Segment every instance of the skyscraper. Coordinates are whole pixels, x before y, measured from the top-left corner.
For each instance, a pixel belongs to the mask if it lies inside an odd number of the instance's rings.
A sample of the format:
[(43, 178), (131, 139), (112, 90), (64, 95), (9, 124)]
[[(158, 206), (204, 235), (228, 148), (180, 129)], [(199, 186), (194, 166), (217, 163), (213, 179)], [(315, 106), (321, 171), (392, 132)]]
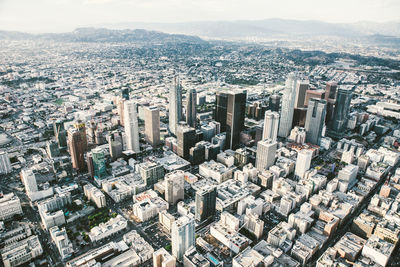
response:
[(72, 166), (75, 169), (80, 172), (85, 170), (85, 162), (84, 158), (85, 148), (85, 141), (87, 141), (82, 138), (81, 132), (76, 128), (70, 128), (68, 131), (68, 136), (69, 152), (71, 156)]
[(181, 170), (176, 170), (178, 171), (171, 172), (165, 175), (164, 179), (165, 181), (165, 199), (168, 203), (170, 205), (175, 205), (179, 200), (183, 200), (184, 198), (184, 179), (185, 173)]
[(335, 82), (328, 82), (326, 85), (325, 95), (325, 99), (327, 102), (326, 122), (328, 124), (331, 122), (334, 111), (334, 107), (335, 103), (337, 88), (337, 83)]
[(211, 185), (208, 186), (203, 188), (197, 191), (196, 190), (195, 202), (196, 206), (195, 213), (195, 219), (200, 222), (212, 217), (215, 215), (216, 207), (216, 198), (217, 194), (216, 187)]
[(91, 150), (93, 164), (94, 176), (100, 178), (101, 178), (107, 175), (106, 170), (106, 164), (104, 152), (101, 148), (98, 147)]
[(293, 118), (294, 108), (296, 93), (297, 79), (294, 73), (290, 73), (286, 81), (285, 90), (284, 88), (283, 96), (280, 122), (278, 132), (278, 136), (282, 137), (286, 137), (289, 135), (292, 128), (292, 124)]
[(109, 144), (109, 148), (110, 154), (112, 160), (117, 160), (115, 159), (122, 157), (123, 145), (122, 135), (120, 131), (115, 131), (111, 133), (107, 138)]
[(256, 166), (257, 170), (262, 171), (270, 167), (274, 164), (275, 160), (275, 155), (277, 147), (277, 142), (271, 139), (264, 139), (266, 140), (259, 141), (257, 144), (256, 162)]
[(269, 109), (272, 111), (279, 112), (280, 108), (280, 106), (281, 96), (277, 94), (273, 94), (275, 95), (271, 95), (269, 99)]
[(177, 127), (177, 126), (180, 120), (181, 122), (182, 116), (182, 89), (179, 78), (180, 77), (176, 76), (174, 78), (174, 84), (175, 85), (170, 88), (169, 97), (169, 129), (172, 134), (176, 135)]
[(326, 100), (313, 98), (310, 99), (307, 111), (305, 126), (306, 132), (306, 142), (314, 144), (319, 145), (325, 120), (326, 112), (326, 107), (327, 105)]
[(312, 98), (324, 99), (325, 97), (325, 91), (323, 90), (317, 90), (314, 88), (306, 91), (305, 104), (305, 106), (308, 106), (309, 100)]
[(278, 131), (279, 121), (279, 114), (278, 112), (274, 112), (269, 110), (270, 111), (266, 111), (265, 116), (264, 124), (263, 137), (262, 139), (271, 139), (274, 141), (276, 140)]
[(221, 132), (226, 131), (226, 142), (225, 147), (231, 149), (236, 149), (240, 142), (240, 132), (244, 129), (245, 109), (246, 107), (247, 91), (230, 91), (226, 92), (222, 91), (216, 93), (216, 101), (215, 120), (221, 124)]
[(121, 95), (123, 99), (128, 100), (129, 100), (129, 88), (123, 88), (121, 91)]
[(160, 119), (159, 110), (158, 108), (153, 106), (154, 107), (146, 107), (144, 108), (145, 118), (145, 135), (146, 141), (154, 147), (156, 147), (160, 142)]
[(195, 245), (195, 227), (194, 220), (186, 216), (182, 216), (173, 222), (171, 230), (172, 248), (172, 255), (176, 257), (180, 261), (181, 261), (186, 250)]
[(300, 108), (304, 107), (306, 92), (309, 88), (309, 82), (307, 81), (299, 81), (297, 84), (296, 89), (296, 93), (295, 108)]
[(132, 150), (137, 153), (140, 153), (139, 136), (138, 122), (137, 113), (137, 107), (135, 102), (131, 100), (129, 101), (125, 101), (124, 106), (124, 124), (126, 136), (127, 150)]
[(83, 149), (86, 153), (87, 149), (87, 139), (86, 128), (86, 124), (80, 120), (78, 120), (75, 124), (74, 122), (74, 127), (78, 130), (81, 136), (82, 143)]
[(38, 188), (35, 173), (30, 169), (23, 169), (20, 174), (21, 179), (23, 184), (24, 184), (26, 192), (27, 193), (37, 192), (38, 190)]
[(190, 153), (190, 148), (196, 145), (196, 132), (195, 128), (192, 128), (183, 122), (178, 125), (177, 132), (177, 137), (178, 145), (177, 154), (181, 157), (185, 159), (189, 159)]
[(190, 126), (195, 128), (196, 126), (196, 107), (197, 93), (195, 89), (189, 89), (187, 93), (186, 102), (187, 100), (186, 107), (186, 123)]
[(347, 89), (343, 89), (339, 88), (337, 94), (337, 96), (335, 104), (334, 113), (331, 122), (331, 130), (337, 135), (341, 135), (346, 128), (347, 127), (347, 123), (350, 110), (350, 106), (352, 97), (352, 91)]
[(312, 154), (313, 154), (312, 150), (304, 149), (303, 149), (298, 152), (295, 169), (295, 175), (302, 178), (307, 170), (309, 170), (310, 166), (311, 166)]
[(54, 123), (53, 127), (54, 131), (54, 135), (60, 149), (68, 147), (67, 146), (67, 133), (64, 127), (64, 122), (60, 120), (58, 120)]

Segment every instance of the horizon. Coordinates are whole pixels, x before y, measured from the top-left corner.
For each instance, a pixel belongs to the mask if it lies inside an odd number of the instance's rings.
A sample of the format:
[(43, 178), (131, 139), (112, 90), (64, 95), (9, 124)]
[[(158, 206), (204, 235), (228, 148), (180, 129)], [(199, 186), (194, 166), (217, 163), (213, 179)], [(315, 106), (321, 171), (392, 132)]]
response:
[(336, 24), (348, 24), (368, 22), (383, 23), (398, 22), (398, 11), (400, 11), (400, 1), (386, 0), (377, 2), (372, 0), (339, 0), (334, 2), (327, 2), (308, 0), (301, 1), (289, 0), (283, 0), (279, 2), (273, 2), (258, 0), (251, 0), (245, 3), (238, 0), (207, 0), (203, 1), (189, 0), (151, 0), (147, 1), (137, 0), (130, 1), (124, 0), (39, 0), (35, 1), (23, 0), (2, 0), (0, 4), (0, 30), (32, 33), (51, 33), (70, 32), (77, 28), (94, 27), (110, 28), (114, 25), (129, 23), (164, 24), (203, 22), (215, 22), (256, 21), (274, 19), (306, 21), (317, 21)]

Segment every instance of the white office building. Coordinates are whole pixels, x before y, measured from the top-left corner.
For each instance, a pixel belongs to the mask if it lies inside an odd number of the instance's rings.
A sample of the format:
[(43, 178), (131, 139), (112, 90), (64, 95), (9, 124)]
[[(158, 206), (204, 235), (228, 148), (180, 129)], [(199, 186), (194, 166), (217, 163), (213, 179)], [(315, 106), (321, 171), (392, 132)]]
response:
[(304, 175), (306, 171), (310, 169), (313, 152), (312, 151), (307, 149), (302, 149), (304, 150), (299, 151), (297, 157), (295, 171), (295, 175), (301, 178), (303, 178)]
[(268, 110), (265, 114), (264, 126), (263, 133), (263, 140), (266, 139), (271, 139), (275, 142), (278, 134), (279, 118), (280, 117), (278, 112), (276, 112)]
[(286, 81), (285, 90), (283, 91), (282, 104), (281, 113), (278, 132), (278, 136), (286, 138), (289, 135), (292, 128), (293, 117), (294, 111), (294, 106), (296, 97), (296, 93), (297, 79), (294, 73), (290, 73)]
[(275, 160), (275, 156), (277, 147), (277, 142), (271, 139), (266, 139), (261, 141), (257, 143), (257, 145), (256, 166), (257, 170), (262, 171), (270, 167), (274, 164)]
[(195, 226), (194, 219), (186, 216), (182, 216), (175, 221), (172, 226), (171, 236), (172, 242), (172, 255), (176, 257), (180, 261), (181, 261), (186, 250), (188, 250), (191, 246), (195, 246)]
[(7, 174), (11, 172), (12, 170), (12, 168), (10, 160), (7, 152), (1, 151), (0, 154), (0, 174)]
[(137, 106), (135, 102), (131, 100), (132, 101), (125, 101), (124, 104), (124, 123), (126, 138), (127, 149), (133, 151), (137, 153), (140, 152), (139, 137), (139, 130), (137, 114)]

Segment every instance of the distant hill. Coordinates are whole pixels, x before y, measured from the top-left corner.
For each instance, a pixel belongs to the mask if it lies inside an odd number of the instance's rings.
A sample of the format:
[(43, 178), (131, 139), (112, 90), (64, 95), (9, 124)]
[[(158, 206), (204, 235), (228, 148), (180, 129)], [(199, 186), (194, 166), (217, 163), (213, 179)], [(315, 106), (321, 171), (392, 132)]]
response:
[(154, 31), (150, 31), (141, 29), (129, 30), (130, 29), (121, 30), (98, 28), (78, 28), (72, 32), (64, 33), (31, 34), (27, 33), (8, 31), (0, 31), (0, 39), (17, 40), (22, 40), (26, 39), (31, 40), (50, 40), (68, 42), (114, 42), (118, 43), (123, 42), (131, 42), (150, 43), (154, 44), (161, 43), (207, 43), (199, 37), (180, 34), (171, 34)]

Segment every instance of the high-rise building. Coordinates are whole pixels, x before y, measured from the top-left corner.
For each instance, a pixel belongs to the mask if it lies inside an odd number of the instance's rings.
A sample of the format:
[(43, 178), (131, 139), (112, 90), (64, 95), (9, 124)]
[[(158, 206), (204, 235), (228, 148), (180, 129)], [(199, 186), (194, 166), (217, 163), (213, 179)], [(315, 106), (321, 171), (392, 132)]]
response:
[(240, 142), (240, 133), (244, 128), (245, 112), (247, 95), (247, 91), (223, 91), (217, 92), (216, 97), (216, 101), (215, 120), (221, 124), (221, 132), (226, 131), (226, 140), (225, 147), (231, 149), (236, 149)]
[(175, 85), (170, 88), (169, 97), (169, 129), (172, 134), (176, 135), (178, 123), (181, 121), (182, 117), (182, 87), (178, 76), (174, 76), (174, 84)]
[(195, 227), (194, 220), (186, 216), (182, 216), (173, 222), (171, 231), (172, 247), (172, 255), (176, 257), (180, 261), (181, 261), (186, 250), (195, 245)]
[(257, 170), (262, 171), (270, 167), (274, 164), (275, 160), (275, 156), (277, 147), (277, 142), (271, 139), (264, 139), (266, 140), (259, 141), (257, 144), (256, 165)]
[(12, 168), (10, 160), (7, 152), (1, 151), (0, 152), (0, 174), (7, 174), (11, 172), (12, 170)]
[(75, 123), (74, 124), (74, 128), (78, 130), (81, 136), (82, 143), (83, 149), (86, 153), (87, 149), (87, 141), (86, 128), (86, 124), (83, 122), (79, 120)]
[(298, 152), (295, 169), (295, 175), (299, 177), (303, 178), (304, 175), (306, 171), (310, 169), (313, 152), (311, 150), (307, 149), (303, 149)]
[(307, 112), (305, 125), (306, 133), (306, 142), (314, 144), (319, 145), (322, 134), (322, 132), (324, 125), (326, 113), (326, 108), (327, 104), (325, 100), (313, 98), (309, 101)]
[(160, 119), (159, 110), (157, 107), (153, 106), (151, 107), (146, 107), (144, 108), (145, 118), (145, 135), (146, 141), (154, 147), (156, 147), (160, 142)]
[(331, 122), (334, 111), (334, 107), (335, 103), (337, 88), (337, 83), (335, 82), (328, 82), (326, 85), (325, 95), (325, 99), (327, 102), (326, 122), (329, 123)]
[(279, 112), (280, 108), (280, 106), (281, 96), (277, 94), (273, 94), (275, 95), (271, 95), (269, 99), (269, 109), (272, 111)]
[(281, 112), (279, 127), (278, 132), (278, 136), (282, 137), (286, 137), (289, 135), (292, 128), (292, 125), (294, 109), (295, 99), (296, 95), (297, 79), (294, 73), (290, 73), (286, 81), (285, 90), (284, 88), (283, 96)]
[(264, 126), (263, 135), (263, 140), (266, 139), (271, 139), (274, 141), (276, 140), (278, 132), (279, 120), (279, 114), (278, 112), (268, 111), (265, 114)]
[(67, 146), (67, 133), (64, 127), (64, 122), (60, 120), (58, 120), (54, 123), (53, 127), (54, 131), (54, 135), (58, 144), (59, 148), (66, 148)]
[(307, 81), (299, 81), (297, 84), (296, 89), (296, 93), (295, 108), (300, 108), (304, 107), (305, 98), (306, 96), (306, 92), (309, 88), (309, 82)]
[(178, 126), (177, 132), (178, 148), (177, 154), (181, 157), (185, 159), (189, 159), (190, 153), (190, 148), (196, 145), (196, 132), (195, 128), (193, 128), (184, 123), (180, 123)]
[(85, 148), (85, 143), (86, 139), (82, 139), (82, 136), (80, 131), (76, 128), (70, 128), (68, 131), (68, 136), (69, 152), (71, 156), (72, 166), (75, 169), (80, 172), (85, 170), (85, 162), (84, 158)]
[(93, 163), (94, 176), (100, 178), (101, 178), (107, 175), (106, 170), (106, 162), (104, 152), (100, 147), (98, 147), (91, 150), (91, 151)]
[(121, 91), (121, 95), (122, 99), (129, 100), (129, 88), (123, 88)]
[(186, 102), (187, 100), (186, 107), (186, 123), (190, 126), (196, 128), (196, 107), (197, 93), (195, 89), (189, 89), (187, 93)]
[(165, 250), (165, 248), (161, 248), (159, 249), (153, 253), (153, 267), (175, 267), (176, 265), (176, 259)]
[(136, 153), (140, 153), (139, 134), (139, 130), (137, 114), (137, 107), (135, 102), (131, 100), (129, 101), (125, 101), (124, 106), (124, 124), (126, 136), (127, 149), (132, 150)]
[(323, 90), (317, 90), (314, 88), (306, 91), (305, 103), (303, 104), (306, 106), (308, 106), (308, 104), (311, 98), (324, 99), (325, 97), (325, 91)]
[(106, 138), (108, 139), (110, 155), (112, 160), (117, 160), (115, 159), (122, 157), (123, 145), (122, 135), (120, 131), (114, 131)]
[(120, 97), (118, 97), (117, 100), (117, 104), (118, 114), (120, 118), (119, 120), (119, 124), (122, 126), (124, 126), (124, 121), (125, 117), (124, 114), (124, 110), (125, 102), (126, 100)]
[(337, 94), (337, 96), (335, 104), (334, 113), (331, 122), (331, 127), (330, 127), (333, 132), (340, 135), (344, 131), (347, 126), (347, 123), (350, 110), (350, 105), (352, 97), (352, 91), (347, 89), (343, 89), (339, 88)]
[(168, 203), (170, 205), (175, 205), (179, 200), (183, 200), (184, 198), (184, 175), (185, 177), (184, 171), (180, 170), (176, 170), (178, 171), (171, 172), (165, 175), (165, 199)]
[(195, 201), (196, 206), (195, 213), (195, 218), (196, 220), (201, 222), (210, 218), (215, 215), (216, 207), (216, 198), (217, 194), (216, 187), (211, 185), (208, 186), (201, 189), (196, 192)]
[(23, 169), (20, 174), (23, 185), (24, 184), (26, 192), (27, 193), (37, 192), (38, 190), (38, 188), (35, 173), (30, 169)]

